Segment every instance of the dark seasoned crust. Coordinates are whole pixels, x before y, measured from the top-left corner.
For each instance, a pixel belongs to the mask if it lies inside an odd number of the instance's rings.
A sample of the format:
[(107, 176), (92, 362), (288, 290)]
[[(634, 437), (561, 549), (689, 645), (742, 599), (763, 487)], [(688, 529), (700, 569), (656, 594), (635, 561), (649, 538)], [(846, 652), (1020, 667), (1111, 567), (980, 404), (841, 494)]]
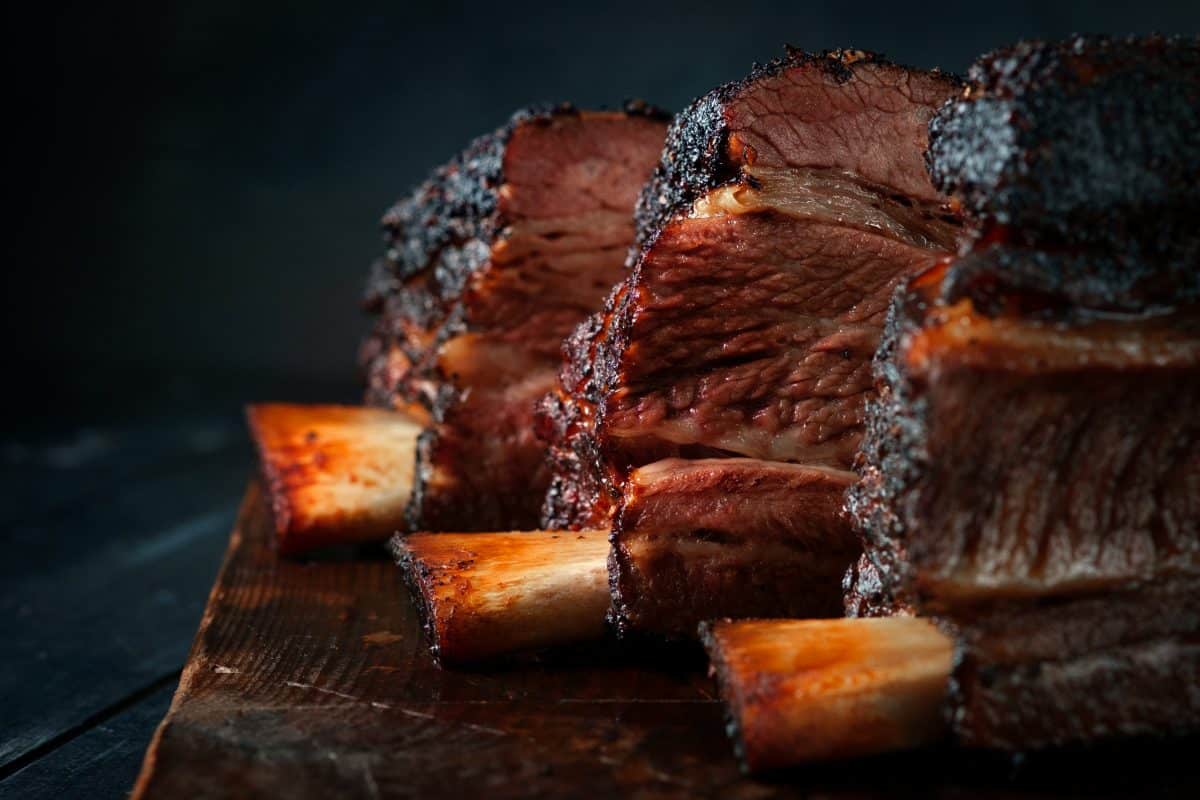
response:
[[(899, 68), (878, 53), (848, 48), (809, 53), (789, 47), (785, 55), (764, 65), (756, 65), (747, 77), (721, 86), (696, 99), (689, 107), (676, 116), (669, 130), (661, 161), (639, 199), (636, 213), (637, 237), (635, 252), (644, 246), (672, 215), (691, 206), (695, 200), (714, 188), (737, 181), (742, 168), (754, 162), (754, 151), (731, 145), (731, 132), (728, 115), (731, 103), (743, 93), (753, 89), (763, 80), (797, 67), (814, 65), (822, 69), (838, 83), (845, 83), (855, 76), (849, 65), (861, 62)], [(935, 71), (950, 84), (961, 84), (959, 77)]]
[(556, 109), (526, 109), (519, 111), (503, 126), (474, 140), (466, 149), (446, 164), (437, 168), (411, 195), (395, 204), (383, 217), (384, 238), (388, 248), (385, 259), (373, 266), (367, 285), (364, 302), (369, 310), (380, 311), (385, 300), (418, 273), (429, 270), (428, 285), (430, 297), (449, 297), (460, 291), (467, 276), (488, 257), (487, 245), (497, 230), (496, 210), (498, 203), (497, 191), (502, 182), (502, 166), (504, 146), (516, 127), (527, 120), (556, 113), (575, 113), (572, 106), (563, 106)]
[[(957, 196), (989, 240), (1014, 246), (1006, 256), (1022, 287), (1038, 289), (1050, 284), (1076, 304), (1132, 310), (1145, 305), (1200, 297), (1195, 221), (1200, 213), (1200, 45), (1199, 38), (1077, 36), (1059, 43), (1025, 42), (984, 56), (970, 69), (971, 84), (959, 99), (946, 104), (931, 122), (927, 160), (934, 183), (944, 192)], [(1056, 259), (1056, 265), (1034, 264), (1034, 255), (1014, 255), (1021, 246), (1047, 249), (1090, 248), (1094, 254)]]
[(1105, 248), (1077, 250), (1022, 247), (1002, 244), (981, 245), (953, 263), (942, 285), (941, 300), (949, 305), (966, 297), (983, 313), (997, 313), (1014, 299), (1019, 299), (1025, 306), (1017, 310), (1024, 315), (1068, 320), (1099, 311), (1138, 313), (1163, 312), (1200, 301), (1200, 242), (1200, 237), (1180, 237), (1176, 251), (1181, 257), (1165, 267), (1130, 252)]
[(844, 586), (846, 606), (851, 616), (912, 606), (912, 599), (903, 595), (909, 573), (903, 545), (906, 529), (898, 514), (900, 500), (925, 470), (928, 458), (923, 448), (928, 400), (917, 396), (895, 357), (904, 336), (925, 316), (926, 298), (903, 285), (896, 290), (873, 363), (876, 397), (867, 403), (864, 436), (854, 467), (860, 478), (846, 493), (846, 507), (863, 538), (864, 550), (861, 562), (853, 567)]

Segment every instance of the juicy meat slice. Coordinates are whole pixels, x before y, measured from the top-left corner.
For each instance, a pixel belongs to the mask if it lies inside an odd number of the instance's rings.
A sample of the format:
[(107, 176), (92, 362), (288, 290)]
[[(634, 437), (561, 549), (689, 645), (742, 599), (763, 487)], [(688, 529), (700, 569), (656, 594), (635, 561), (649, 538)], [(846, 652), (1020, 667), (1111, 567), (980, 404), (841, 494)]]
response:
[(668, 459), (635, 469), (627, 480), (622, 508), (613, 528), (611, 562), (613, 617), (620, 630), (647, 631), (673, 638), (693, 637), (698, 623), (718, 616), (743, 617), (771, 612), (783, 616), (820, 617), (841, 616), (841, 579), (847, 565), (859, 551), (859, 543), (843, 516), (842, 495), (854, 478), (852, 472), (740, 458), (736, 459)]
[[(946, 105), (931, 124), (929, 163), (936, 186), (960, 199), (985, 239), (1010, 245), (1008, 268), (998, 278), (1014, 289), (1058, 290), (1079, 304), (1134, 311), (1147, 305), (1200, 301), (1200, 241), (1194, 230), (1200, 208), (1200, 58), (1200, 38), (1131, 37), (1122, 39), (1078, 36), (1061, 42), (1024, 42), (984, 56), (970, 70), (971, 83), (960, 99)], [(1094, 257), (1061, 257), (1082, 246), (1096, 249)], [(958, 281), (947, 287), (952, 293), (963, 285)]]
[(929, 118), (960, 86), (946, 75), (908, 70), (857, 50), (814, 55), (796, 53), (698, 100), (673, 123), (660, 166), (639, 201), (639, 248), (629, 272), (610, 294), (603, 311), (581, 325), (567, 342), (560, 388), (541, 403), (540, 430), (551, 443), (552, 480), (543, 515), (547, 527), (613, 528), (610, 563), (614, 618), (621, 632), (647, 632), (674, 638), (695, 635), (697, 621), (721, 616), (834, 615), (840, 612), (841, 577), (860, 550), (842, 506), (872, 384), (869, 367), (891, 295), (901, 280), (945, 257), (958, 246), (959, 219), (928, 181), (922, 159)]
[(1070, 325), (1018, 317), (987, 317), (963, 300), (948, 307), (931, 301), (940, 271), (934, 271), (898, 297), (878, 366), (882, 384), (864, 448), (863, 479), (852, 495), (852, 508), (863, 522), (867, 540), (894, 584), (912, 588), (925, 609), (988, 598), (1086, 593), (1178, 573), (1200, 575), (1200, 419), (1192, 411), (1200, 401), (1200, 317), (1187, 313)]
[(486, 530), (534, 527), (549, 475), (544, 464), (544, 447), (532, 433), (535, 402), (553, 385), (561, 341), (618, 280), (633, 234), (632, 214), (637, 193), (650, 174), (667, 127), (660, 112), (635, 105), (622, 112), (586, 112), (567, 107), (519, 112), (504, 128), (479, 139), (384, 216), (389, 252), (372, 272), (366, 303), (379, 319), (361, 354), (368, 378), (367, 402), (388, 407), (421, 403), (434, 418), (418, 447), (416, 481), (408, 512), (410, 529)]
[(756, 69), (746, 79), (724, 85), (696, 100), (672, 125), (661, 164), (639, 202), (639, 242), (644, 244), (674, 215), (687, 209), (713, 188), (738, 182), (742, 168), (752, 166), (845, 173), (911, 200), (940, 204), (944, 199), (930, 182), (923, 161), (931, 113), (958, 90), (962, 84), (951, 75), (904, 68), (865, 51), (841, 50), (812, 55), (793, 49), (786, 57)]
[(688, 218), (665, 229), (637, 268), (638, 292), (627, 295), (618, 324), (634, 344), (620, 354), (620, 384), (606, 399), (604, 424), (615, 450), (628, 438), (651, 437), (676, 445), (702, 445), (750, 457), (844, 468), (849, 465), (857, 446), (863, 393), (871, 389), (869, 366), (891, 293), (902, 274), (930, 264), (930, 249), (862, 230), (848, 229), (844, 222), (794, 217), (774, 206), (753, 213), (735, 212)]
[(872, 387), (868, 367), (891, 293), (903, 277), (921, 270), (956, 247), (958, 221), (929, 182), (922, 160), (928, 120), (960, 84), (945, 75), (904, 69), (857, 50), (818, 55), (796, 53), (700, 99), (674, 121), (661, 163), (639, 202), (639, 252), (630, 271), (606, 301), (604, 311), (579, 327), (567, 343), (561, 388), (543, 403), (541, 429), (551, 442), (553, 478), (543, 516), (546, 526), (603, 527), (619, 508), (629, 470), (665, 458), (747, 457), (847, 470), (861, 436), (863, 400)]
[[(1075, 315), (1068, 322), (1020, 313), (1028, 305), (1015, 299), (993, 316), (979, 312), (967, 298), (949, 305), (941, 299), (945, 266), (916, 279), (896, 299), (876, 365), (880, 397), (869, 409), (868, 433), (849, 506), (864, 537), (865, 556), (854, 572), (847, 600), (852, 613), (891, 613), (898, 609), (937, 616), (960, 634), (950, 711), (957, 734), (964, 743), (994, 747), (1033, 747), (1111, 735), (1171, 730), (1200, 724), (1200, 696), (1193, 692), (1200, 656), (1196, 643), (1200, 620), (1191, 612), (1200, 582), (1200, 422), (1192, 411), (1200, 401), (1200, 317), (1193, 308), (1141, 316)], [(1094, 701), (1098, 693), (1110, 699), (1101, 709)]]

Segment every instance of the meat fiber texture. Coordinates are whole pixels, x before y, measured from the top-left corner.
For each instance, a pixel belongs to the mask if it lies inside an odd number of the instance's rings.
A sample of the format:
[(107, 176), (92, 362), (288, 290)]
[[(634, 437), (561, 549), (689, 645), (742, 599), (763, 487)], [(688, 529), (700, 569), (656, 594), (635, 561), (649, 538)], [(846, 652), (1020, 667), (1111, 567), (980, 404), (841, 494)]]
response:
[(666, 120), (660, 111), (635, 103), (620, 112), (587, 112), (567, 106), (520, 111), (501, 129), (480, 138), (387, 213), (383, 221), (388, 251), (372, 270), (365, 303), (378, 319), (362, 350), (369, 404), (400, 408), (419, 403), (434, 419), (419, 441), (414, 489), (407, 513), (410, 530), (502, 530), (535, 528), (548, 479), (543, 445), (533, 433), (533, 409), (555, 382), (561, 342), (574, 326), (597, 307), (619, 277), (634, 233), (632, 218), (637, 194), (653, 169), (665, 136)]
[(609, 296), (602, 311), (581, 325), (567, 342), (560, 388), (544, 400), (539, 424), (550, 442), (554, 475), (543, 514), (547, 527), (614, 527), (610, 571), (618, 629), (689, 636), (703, 617), (787, 613), (823, 616), (839, 610), (841, 575), (858, 550), (855, 537), (839, 508), (862, 432), (863, 401), (872, 391), (870, 367), (889, 299), (901, 278), (922, 270), (957, 247), (958, 220), (929, 181), (923, 161), (929, 118), (961, 85), (946, 74), (906, 69), (859, 50), (813, 55), (795, 52), (699, 99), (674, 120), (660, 164), (638, 203), (638, 242), (628, 274)]
[[(1115, 736), (1178, 731), (1200, 727), (1200, 441), (1200, 317), (1188, 280), (1169, 292), (1174, 273), (1157, 271), (1154, 286), (1092, 262), (1116, 251), (1138, 264), (1140, 245), (1080, 233), (1069, 248), (1058, 248), (1054, 222), (1039, 218), (1032, 232), (1009, 231), (999, 247), (995, 229), (976, 220), (978, 235), (962, 257), (911, 280), (895, 297), (875, 366), (878, 397), (868, 408), (867, 432), (848, 505), (864, 538), (864, 555), (847, 579), (847, 611), (852, 614), (914, 613), (933, 616), (958, 638), (958, 650), (947, 711), (958, 738), (968, 745), (1021, 749)], [(1121, 53), (1172, 64), (1195, 44), (1151, 40), (1076, 40), (1060, 45), (1027, 44), (1005, 51), (1054, 68), (1011, 71), (1014, 56), (988, 56), (972, 72), (981, 85), (1038, 106), (1030, 96), (1088, 74), (1101, 84)], [(1107, 204), (1051, 206), (1055, 213), (1137, 213), (1140, 198), (1108, 184), (1110, 169), (1130, 151), (1096, 143), (1094, 170), (1070, 178), (1075, 185), (1091, 185)], [(1019, 224), (1027, 208), (1010, 200), (1050, 190), (1048, 169), (1009, 195), (1003, 177), (984, 188), (954, 187), (984, 221), (999, 208), (1013, 211), (1008, 223)], [(969, 100), (944, 109), (934, 128), (968, 130), (982, 125), (989, 108)], [(1045, 106), (1056, 113), (1089, 115), (1124, 101), (1105, 92), (1125, 91), (1118, 82), (1084, 103)], [(1137, 168), (1159, 171), (1164, 186), (1192, 162), (1183, 148)], [(957, 154), (933, 149), (934, 175), (963, 169)], [(1190, 125), (1191, 109), (1173, 117), (1141, 117), (1144, 126)], [(1027, 271), (1012, 268), (1012, 243), (1026, 255)], [(1042, 115), (1035, 124), (1048, 131), (1069, 121)], [(1162, 65), (1120, 63), (1122, 69), (1155, 73)], [(1028, 159), (1053, 158), (1052, 145), (1030, 152)], [(1132, 139), (1146, 142), (1158, 134), (1131, 128)], [(1157, 185), (1152, 175), (1138, 177), (1142, 187)], [(1193, 76), (1179, 75), (1186, 93)], [(1069, 53), (1067, 78), (1059, 69)]]

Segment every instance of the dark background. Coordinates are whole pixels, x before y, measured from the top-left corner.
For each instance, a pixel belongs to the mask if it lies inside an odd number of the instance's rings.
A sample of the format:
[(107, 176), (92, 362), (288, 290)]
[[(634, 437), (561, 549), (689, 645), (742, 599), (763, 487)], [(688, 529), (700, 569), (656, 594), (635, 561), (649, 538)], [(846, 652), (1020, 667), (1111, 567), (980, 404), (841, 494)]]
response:
[(366, 325), (356, 306), (366, 267), (381, 249), (377, 221), (386, 207), (435, 165), (527, 103), (571, 99), (581, 106), (612, 105), (635, 95), (676, 110), (695, 96), (781, 53), (785, 42), (808, 50), (842, 46), (876, 49), (909, 64), (963, 71), (975, 55), (1019, 38), (1081, 31), (1197, 33), (1200, 2), (903, 4), (863, 2), (577, 3), (548, 7), (513, 1), (482, 4), (171, 2), (151, 4), (23, 4), (4, 13), (6, 188), (10, 201), (4, 229), (4, 411), (0, 421), (0, 798), (123, 797), (132, 784), (150, 736), (170, 701), (254, 461), (238, 410), (245, 401), (352, 399), (359, 393), (354, 351)]
[(18, 404), (24, 426), (68, 416), (82, 420), (231, 405), (247, 399), (356, 396), (355, 348), (365, 325), (356, 305), (366, 266), (380, 249), (377, 220), (391, 201), (480, 132), (491, 129), (524, 103), (570, 99), (583, 106), (611, 105), (636, 95), (671, 109), (781, 53), (784, 43), (810, 49), (849, 46), (879, 50), (904, 63), (962, 71), (976, 54), (1025, 36), (1058, 37), (1073, 31), (1194, 33), (1200, 30), (1200, 3), (1155, 1), (1117, 4), (1036, 2), (911, 4), (864, 2), (525, 3), (261, 3), (209, 0), (195, 3), (65, 5), (9, 21), (7, 129), (16, 133), (9, 187), (17, 206), (7, 225), (4, 315), (15, 374), (5, 402)]

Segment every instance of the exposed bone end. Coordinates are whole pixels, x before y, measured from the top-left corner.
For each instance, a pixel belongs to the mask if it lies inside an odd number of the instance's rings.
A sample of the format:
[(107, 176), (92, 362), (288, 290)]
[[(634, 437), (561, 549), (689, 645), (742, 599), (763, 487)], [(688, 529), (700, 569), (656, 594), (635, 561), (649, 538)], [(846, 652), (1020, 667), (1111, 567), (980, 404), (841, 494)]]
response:
[(247, 420), (260, 457), (261, 468), (273, 510), (279, 552), (290, 553), (339, 544), (381, 540), (402, 527), (413, 482), (416, 442), (424, 424), (414, 415), (374, 408), (330, 405), (262, 404), (247, 407)]
[(393, 549), (420, 603), (435, 653), (443, 664), (461, 664), (521, 651), (599, 638), (604, 632), (609, 600), (607, 561), (609, 547), (607, 531), (531, 531), (490, 533), (422, 533), (393, 539)]
[(941, 740), (946, 732), (942, 711), (953, 659), (954, 642), (928, 620), (910, 617), (821, 620), (775, 620), (707, 623), (700, 630), (730, 716), (730, 732), (746, 770), (757, 771), (786, 767), (805, 762), (852, 757), (910, 748)]

